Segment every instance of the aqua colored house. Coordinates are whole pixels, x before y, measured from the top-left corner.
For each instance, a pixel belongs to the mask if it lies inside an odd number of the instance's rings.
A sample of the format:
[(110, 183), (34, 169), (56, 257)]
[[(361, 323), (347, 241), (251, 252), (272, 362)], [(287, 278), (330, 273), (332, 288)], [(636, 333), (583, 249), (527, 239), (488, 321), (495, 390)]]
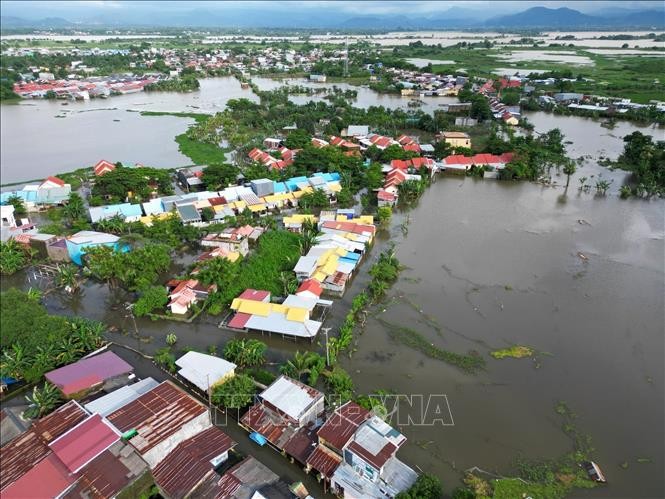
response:
[[(66, 241), (67, 251), (73, 263), (82, 266), (82, 258), (85, 253), (87, 248), (101, 246), (99, 245), (110, 246), (116, 249), (120, 248), (119, 237), (111, 234), (93, 231), (81, 231), (65, 239)], [(129, 247), (125, 245), (121, 247), (123, 251), (129, 251)]]

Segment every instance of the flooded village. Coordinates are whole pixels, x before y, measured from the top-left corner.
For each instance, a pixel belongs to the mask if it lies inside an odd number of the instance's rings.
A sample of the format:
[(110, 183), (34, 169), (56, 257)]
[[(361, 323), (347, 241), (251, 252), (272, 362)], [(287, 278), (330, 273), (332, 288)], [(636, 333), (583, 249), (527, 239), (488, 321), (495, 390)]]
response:
[[(168, 48), (168, 42), (146, 36), (127, 49), (110, 48), (92, 35), (84, 51), (54, 46), (57, 35), (42, 36), (47, 49), (3, 34), (3, 57), (127, 57), (127, 81), (106, 80), (77, 63), (63, 80), (42, 74), (58, 70), (37, 65), (26, 70), (34, 79), (13, 84), (20, 99), (1, 103), (2, 235), (2, 497), (499, 497), (661, 497), (663, 493), (663, 323), (665, 215), (662, 180), (663, 98), (587, 94), (582, 78), (522, 72), (520, 61), (497, 57), (496, 66), (518, 65), (495, 76), (467, 65), (423, 55), (413, 41), (434, 46), (449, 35), (411, 32), (370, 35), (372, 40), (310, 36), (304, 49), (297, 35), (261, 41), (205, 34), (200, 47)], [(454, 42), (514, 44), (521, 38), (450, 32)], [(594, 47), (609, 42), (602, 33), (572, 34), (575, 46)], [(631, 154), (648, 156), (643, 170), (626, 166)], [(413, 51), (411, 67), (392, 54), (392, 48)], [(173, 88), (191, 71), (197, 88)], [(151, 91), (119, 91), (162, 82), (168, 86)], [(109, 85), (103, 98), (78, 93)], [(542, 71), (538, 55), (524, 60)], [(557, 44), (551, 33), (534, 38)]]

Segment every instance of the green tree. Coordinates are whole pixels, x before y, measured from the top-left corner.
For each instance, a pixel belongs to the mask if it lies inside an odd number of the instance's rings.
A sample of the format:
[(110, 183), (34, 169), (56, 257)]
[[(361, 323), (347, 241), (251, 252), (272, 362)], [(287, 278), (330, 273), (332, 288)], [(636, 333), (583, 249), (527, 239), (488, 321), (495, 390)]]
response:
[(86, 213), (85, 205), (83, 200), (79, 194), (74, 192), (75, 193), (71, 193), (68, 201), (63, 210), (64, 215), (71, 221), (69, 222), (83, 218)]
[(383, 206), (378, 208), (377, 213), (377, 220), (380, 225), (388, 225), (391, 219), (392, 215), (392, 208), (389, 206)]
[(168, 333), (165, 338), (167, 345), (172, 346), (176, 344), (178, 340), (177, 335), (176, 335), (173, 333)]
[(310, 210), (314, 208), (326, 208), (330, 206), (330, 201), (327, 194), (321, 189), (316, 188), (312, 192), (308, 192), (301, 196), (299, 200), (299, 205), (302, 209), (306, 210)]
[(483, 121), (488, 120), (492, 118), (492, 113), (488, 102), (486, 98), (479, 94), (474, 94), (471, 101), (470, 117)]
[(28, 263), (28, 258), (26, 253), (22, 246), (14, 240), (11, 239), (6, 242), (0, 242), (0, 273), (6, 275), (10, 275), (25, 267)]
[(133, 309), (135, 316), (140, 317), (146, 315), (156, 309), (160, 309), (165, 306), (168, 300), (168, 294), (166, 288), (163, 286), (151, 286), (142, 292), (141, 295), (135, 303)]
[(68, 289), (71, 293), (78, 291), (81, 285), (81, 281), (79, 277), (79, 268), (72, 264), (65, 264), (61, 265), (58, 265), (54, 280), (56, 285)]
[(302, 149), (311, 145), (311, 136), (306, 130), (302, 129), (298, 129), (290, 132), (285, 141), (285, 146), (290, 149)]
[(170, 372), (173, 373), (177, 370), (176, 360), (175, 356), (171, 351), (170, 347), (164, 347), (156, 351), (153, 357), (153, 361), (158, 365)]
[(573, 160), (567, 160), (563, 167), (563, 172), (566, 176), (566, 183), (565, 188), (566, 192), (569, 186), (570, 178), (576, 171), (576, 166)]
[(229, 164), (216, 164), (207, 166), (203, 171), (201, 179), (208, 190), (214, 191), (218, 191), (235, 184), (239, 171), (237, 167)]
[(443, 491), (441, 483), (438, 477), (428, 473), (424, 473), (419, 475), (416, 481), (407, 491), (399, 493), (396, 497), (396, 499), (439, 499), (442, 497)]
[(18, 216), (27, 215), (27, 210), (23, 201), (23, 199), (18, 196), (14, 195), (7, 198), (7, 204), (14, 206), (14, 215)]
[(340, 398), (342, 403), (353, 398), (354, 390), (354, 386), (353, 381), (349, 374), (341, 368), (336, 365), (326, 376), (326, 384), (329, 390)]
[(222, 384), (216, 385), (212, 389), (211, 399), (214, 404), (231, 409), (237, 409), (248, 406), (253, 401), (257, 388), (254, 382), (249, 376), (242, 374), (238, 374)]
[(32, 419), (35, 418), (40, 418), (46, 415), (56, 408), (62, 400), (58, 388), (49, 383), (45, 383), (42, 389), (35, 386), (31, 394), (26, 396), (25, 398), (29, 406), (24, 412), (25, 416)]
[(224, 354), (225, 359), (236, 364), (241, 368), (248, 368), (260, 366), (265, 363), (265, 353), (267, 349), (267, 345), (259, 340), (251, 339), (235, 339), (228, 342), (225, 347)]

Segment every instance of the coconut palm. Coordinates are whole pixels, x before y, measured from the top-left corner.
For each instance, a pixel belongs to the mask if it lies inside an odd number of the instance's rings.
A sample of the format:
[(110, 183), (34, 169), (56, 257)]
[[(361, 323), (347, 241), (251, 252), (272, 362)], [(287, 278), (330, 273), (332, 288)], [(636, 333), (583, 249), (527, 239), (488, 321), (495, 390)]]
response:
[(56, 387), (50, 383), (46, 383), (41, 390), (36, 385), (33, 389), (32, 394), (25, 397), (29, 405), (24, 414), (27, 418), (40, 418), (51, 412), (59, 403), (61, 399), (60, 393)]
[(224, 351), (224, 358), (236, 364), (241, 368), (254, 367), (261, 365), (265, 362), (265, 352), (267, 348), (266, 344), (258, 340), (250, 339), (236, 339), (228, 342)]
[(82, 198), (79, 194), (75, 193), (71, 193), (68, 203), (64, 206), (63, 211), (64, 215), (71, 221), (77, 220), (83, 218), (86, 212), (85, 204)]
[(572, 161), (567, 161), (565, 165), (563, 167), (563, 173), (567, 176), (565, 188), (566, 192), (568, 190), (571, 175), (573, 175), (576, 171), (576, 166), (574, 162)]

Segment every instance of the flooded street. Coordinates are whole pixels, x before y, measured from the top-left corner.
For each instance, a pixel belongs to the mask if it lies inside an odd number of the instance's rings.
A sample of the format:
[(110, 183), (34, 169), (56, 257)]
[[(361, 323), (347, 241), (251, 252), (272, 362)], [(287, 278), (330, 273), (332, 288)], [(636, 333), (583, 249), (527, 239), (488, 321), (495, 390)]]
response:
[[(440, 176), (413, 208), (395, 214), (390, 232), (384, 231), (343, 300), (336, 300), (326, 325), (337, 329), (353, 297), (367, 284), (367, 268), (391, 239), (405, 269), (384, 303), (374, 308), (363, 333), (356, 332), (356, 352), (340, 361), (352, 375), (359, 394), (387, 390), (402, 394), (446, 394), (455, 426), (437, 427), (406, 425), (400, 428), (409, 439), (400, 456), (406, 463), (441, 476), (448, 492), (458, 483), (463, 470), (473, 467), (508, 475), (518, 454), (530, 458), (557, 458), (573, 448), (553, 407), (562, 400), (577, 414), (576, 427), (594, 440), (594, 457), (608, 477), (608, 485), (589, 491), (575, 490), (575, 497), (663, 497), (664, 381), (663, 365), (665, 200), (620, 200), (615, 193), (626, 179), (626, 172), (611, 172), (596, 163), (602, 155), (615, 159), (623, 148), (622, 137), (636, 130), (662, 137), (662, 130), (620, 122), (611, 130), (590, 119), (525, 112), (538, 133), (559, 127), (567, 138), (570, 157), (589, 156), (573, 178), (566, 197), (562, 187)], [(231, 98), (258, 98), (232, 78), (202, 79), (202, 91), (189, 94), (136, 94), (62, 106), (60, 102), (32, 101), (2, 108), (2, 142), (2, 182), (29, 179), (92, 164), (101, 158), (172, 168), (188, 163), (173, 141), (193, 120), (173, 117), (146, 118), (128, 110), (216, 112)], [(220, 353), (228, 340), (240, 334), (216, 328), (220, 318), (204, 315), (193, 324), (137, 319), (138, 337), (124, 307), (130, 297), (89, 280), (79, 296), (50, 293), (44, 301), (52, 313), (84, 315), (121, 329), (108, 337), (150, 354), (164, 345), (167, 333), (176, 333), (178, 350), (190, 347), (203, 351), (213, 344)], [(407, 327), (415, 330), (437, 347), (457, 353), (477, 352), (487, 361), (486, 370), (474, 376), (392, 340), (389, 327)], [(321, 345), (265, 337), (271, 363), (281, 363), (297, 350), (321, 349)], [(407, 107), (408, 98), (377, 94), (367, 89), (337, 83), (338, 88), (358, 90), (357, 106)], [(577, 192), (578, 177), (601, 175), (614, 181), (606, 198)], [(536, 359), (493, 359), (488, 352), (517, 344), (526, 345), (538, 352)], [(21, 273), (1, 280), (3, 291), (12, 285), (24, 289), (38, 285)], [(253, 79), (264, 90), (281, 84), (264, 78)], [(422, 98), (430, 111), (447, 98)], [(296, 103), (321, 96), (291, 96)], [(298, 79), (289, 84), (321, 86)], [(553, 176), (560, 186), (566, 176)]]

